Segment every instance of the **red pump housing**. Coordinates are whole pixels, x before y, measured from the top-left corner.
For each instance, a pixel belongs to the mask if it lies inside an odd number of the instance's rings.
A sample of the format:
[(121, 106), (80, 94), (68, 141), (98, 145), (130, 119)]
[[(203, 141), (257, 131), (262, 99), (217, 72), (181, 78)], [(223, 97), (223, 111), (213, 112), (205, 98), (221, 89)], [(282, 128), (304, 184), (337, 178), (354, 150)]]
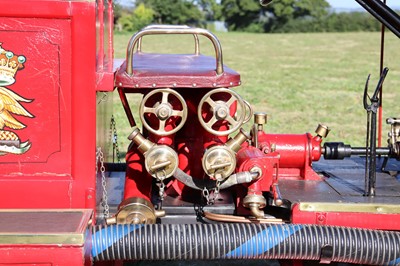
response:
[(276, 152), (280, 155), (279, 164), (279, 178), (292, 178), (308, 180), (320, 180), (320, 178), (316, 172), (312, 168), (312, 162), (320, 160), (321, 154), (321, 149), (322, 137), (318, 135), (313, 136), (309, 133), (303, 134), (267, 134), (261, 130), (258, 134), (259, 148), (265, 153)]

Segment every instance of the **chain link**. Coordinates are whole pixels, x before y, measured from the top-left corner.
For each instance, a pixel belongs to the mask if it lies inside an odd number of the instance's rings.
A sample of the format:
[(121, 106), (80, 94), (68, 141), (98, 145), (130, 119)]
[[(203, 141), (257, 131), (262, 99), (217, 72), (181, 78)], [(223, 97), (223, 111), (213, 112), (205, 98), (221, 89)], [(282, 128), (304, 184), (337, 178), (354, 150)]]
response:
[[(98, 147), (96, 153), (96, 173), (100, 172), (101, 176), (101, 181), (103, 192), (101, 204), (103, 206), (103, 210), (104, 218), (108, 218), (110, 213), (109, 209), (108, 200), (107, 186), (107, 182), (105, 174), (104, 157), (104, 155), (100, 147)], [(100, 169), (98, 169), (99, 164), (100, 165)]]
[[(163, 171), (159, 171), (156, 173), (157, 185), (159, 188), (159, 193), (160, 201), (162, 202), (164, 200), (164, 196), (165, 186), (164, 181), (166, 177), (166, 174), (165, 170), (161, 170)], [(158, 174), (161, 172), (161, 173), (159, 176)]]
[(211, 196), (211, 194), (209, 190), (205, 187), (203, 188), (202, 192), (203, 196), (206, 200), (207, 201), (207, 205), (213, 205), (215, 202), (216, 199), (217, 201), (220, 195), (219, 193), (220, 191), (220, 186), (221, 182), (219, 181), (216, 182), (216, 187), (214, 189), (213, 196)]
[(118, 136), (116, 126), (116, 122), (113, 115), (111, 116), (110, 129), (111, 140), (113, 144), (113, 162), (114, 160), (114, 153), (116, 156), (117, 162), (120, 163), (121, 163), (119, 147), (118, 142)]

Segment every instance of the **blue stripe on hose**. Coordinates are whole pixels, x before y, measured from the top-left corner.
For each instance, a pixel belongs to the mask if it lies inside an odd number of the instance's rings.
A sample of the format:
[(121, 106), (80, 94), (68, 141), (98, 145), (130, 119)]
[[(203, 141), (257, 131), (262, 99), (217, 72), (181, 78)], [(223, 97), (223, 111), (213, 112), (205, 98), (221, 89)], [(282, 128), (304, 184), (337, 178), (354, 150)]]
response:
[(92, 248), (92, 258), (97, 256), (117, 242), (122, 238), (139, 228), (143, 226), (143, 224), (139, 224), (137, 225), (116, 225), (105, 227), (100, 230), (96, 232), (92, 235), (92, 243), (99, 243), (96, 245), (91, 245), (98, 248)]
[[(303, 225), (278, 226), (271, 226), (260, 232), (241, 245), (235, 249), (226, 254), (225, 257), (231, 257), (256, 256), (262, 254), (281, 243), (286, 239), (292, 235), (297, 231), (303, 228)], [(260, 244), (264, 240), (264, 245)]]
[(399, 265), (400, 263), (400, 258), (398, 258), (389, 262), (388, 263), (387, 265)]

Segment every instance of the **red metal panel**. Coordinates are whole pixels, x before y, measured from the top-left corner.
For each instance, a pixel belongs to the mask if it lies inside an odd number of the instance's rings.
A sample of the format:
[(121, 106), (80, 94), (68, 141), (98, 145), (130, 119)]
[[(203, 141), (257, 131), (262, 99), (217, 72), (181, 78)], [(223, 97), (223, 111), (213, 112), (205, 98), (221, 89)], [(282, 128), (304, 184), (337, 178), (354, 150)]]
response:
[(299, 205), (297, 204), (293, 207), (292, 214), (292, 222), (296, 224), (312, 224), (327, 225), (342, 226), (360, 228), (374, 229), (385, 230), (400, 230), (400, 214), (392, 214), (361, 212), (332, 212), (334, 211), (327, 212), (303, 211), (299, 209)]
[[(4, 53), (11, 52), (18, 56), (23, 55), (26, 59), (22, 67), (15, 75), (15, 84), (3, 83), (3, 90), (14, 97), (14, 106), (17, 102), (26, 112), (22, 114), (9, 107), (10, 116), (24, 126), (16, 128), (7, 124), (0, 129), (9, 135), (14, 134), (21, 142), (13, 145), (17, 147), (18, 154), (9, 153), (11, 143), (1, 136), (0, 143), (4, 149), (0, 158), (0, 179), (2, 183), (0, 190), (0, 208), (49, 208), (81, 208), (85, 207), (94, 208), (93, 200), (87, 199), (93, 196), (95, 185), (95, 113), (96, 65), (95, 50), (96, 46), (95, 3), (86, 1), (2, 1), (3, 7), (0, 11), (0, 41)], [(4, 93), (1, 99), (4, 104), (7, 100)], [(0, 74), (0, 84), (3, 78)]]
[(48, 266), (53, 265), (62, 266), (85, 265), (91, 265), (87, 260), (86, 264), (85, 264), (84, 251), (84, 247), (77, 247), (65, 246), (61, 247), (55, 246), (41, 246), (37, 247), (27, 246), (22, 245), (20, 246), (4, 246), (0, 247), (0, 254), (7, 254), (7, 256), (1, 256), (1, 261), (0, 266), (11, 265), (15, 266), (16, 265), (30, 266), (31, 265)]
[[(0, 158), (0, 162), (3, 163), (0, 171), (2, 175), (11, 177), (23, 175), (36, 175), (40, 173), (49, 173), (59, 176), (71, 176), (71, 118), (70, 114), (71, 106), (71, 82), (70, 37), (70, 19), (56, 20), (49, 24), (49, 20), (26, 18), (13, 19), (9, 18), (0, 18), (1, 31), (1, 38), (2, 48), (15, 54), (25, 56), (24, 69), (18, 71), (15, 77), (15, 83), (0, 88), (10, 90), (32, 102), (19, 102), (33, 117), (17, 114), (12, 116), (26, 126), (18, 131), (6, 126), (3, 130), (13, 132), (19, 136), (21, 142), (29, 142), (31, 146), (27, 151), (22, 154), (5, 153)], [(5, 95), (1, 100), (6, 101)]]

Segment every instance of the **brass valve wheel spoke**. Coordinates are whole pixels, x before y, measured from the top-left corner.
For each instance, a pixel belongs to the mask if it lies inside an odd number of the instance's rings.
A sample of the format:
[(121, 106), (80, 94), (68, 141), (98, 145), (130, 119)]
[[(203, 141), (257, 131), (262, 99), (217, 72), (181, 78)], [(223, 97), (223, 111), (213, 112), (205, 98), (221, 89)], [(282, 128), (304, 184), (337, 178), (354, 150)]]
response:
[(171, 115), (171, 116), (175, 116), (182, 117), (184, 116), (184, 112), (182, 111), (177, 110), (172, 110)]
[(206, 124), (209, 128), (213, 128), (212, 127), (215, 123), (219, 121), (216, 117), (213, 116), (210, 120), (210, 122), (209, 120)]
[(165, 132), (163, 131), (167, 132), (165, 131), (165, 127), (166, 121), (164, 120), (159, 120), (159, 127), (158, 131)]
[(234, 126), (239, 122), (233, 118), (233, 117), (229, 115), (224, 119), (227, 121), (228, 121), (230, 125)]
[(156, 108), (148, 107), (144, 106), (143, 109), (143, 113), (151, 113), (156, 114)]

